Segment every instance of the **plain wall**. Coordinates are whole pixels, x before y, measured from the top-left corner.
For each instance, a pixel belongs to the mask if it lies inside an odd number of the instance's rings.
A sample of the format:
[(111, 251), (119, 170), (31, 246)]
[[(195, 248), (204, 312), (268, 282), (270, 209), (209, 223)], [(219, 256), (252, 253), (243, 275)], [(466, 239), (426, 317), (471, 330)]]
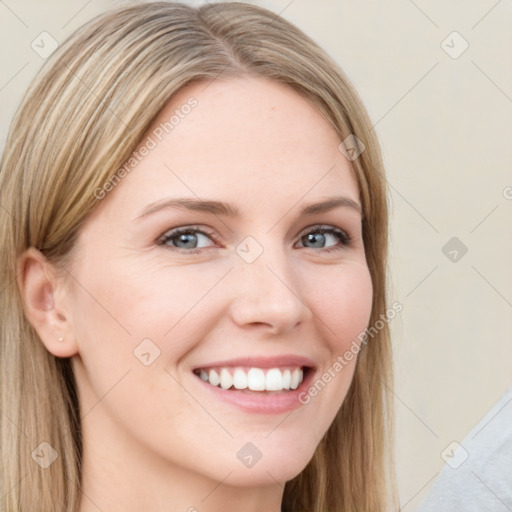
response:
[[(391, 279), (390, 302), (399, 301), (404, 309), (392, 323), (396, 365), (397, 467), (402, 508), (407, 512), (415, 510), (444, 463), (441, 453), (453, 440), (460, 441), (512, 382), (512, 187), (512, 90), (512, 3), (491, 1), (463, 2), (392, 0), (385, 2), (358, 0), (278, 0), (252, 3), (268, 7), (299, 26), (331, 54), (354, 83), (368, 109), (382, 145), (390, 188), (391, 212)], [(45, 2), (8, 0), (0, 3), (1, 72), (0, 77), (0, 148), (4, 146), (9, 123), (23, 92), (43, 61), (30, 44), (44, 30), (60, 42), (80, 25), (115, 2), (54, 0)], [(465, 39), (469, 46), (459, 57)]]

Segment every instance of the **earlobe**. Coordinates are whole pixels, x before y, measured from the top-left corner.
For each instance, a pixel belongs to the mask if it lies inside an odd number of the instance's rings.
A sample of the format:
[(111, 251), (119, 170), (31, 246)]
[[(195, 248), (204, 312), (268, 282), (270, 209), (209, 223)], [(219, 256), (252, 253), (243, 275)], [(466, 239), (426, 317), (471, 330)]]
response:
[(63, 283), (57, 278), (52, 266), (45, 256), (35, 248), (29, 248), (18, 258), (17, 267), (17, 279), (26, 318), (35, 330), (48, 351), (58, 357), (69, 357), (77, 354), (77, 347), (73, 333), (72, 319), (69, 311), (66, 312), (63, 289)]

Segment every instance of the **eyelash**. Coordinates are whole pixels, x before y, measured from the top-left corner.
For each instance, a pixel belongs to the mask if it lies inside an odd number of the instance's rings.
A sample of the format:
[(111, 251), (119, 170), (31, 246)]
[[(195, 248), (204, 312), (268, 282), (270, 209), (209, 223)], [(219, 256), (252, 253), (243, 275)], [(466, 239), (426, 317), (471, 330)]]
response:
[[(326, 253), (343, 249), (343, 248), (352, 246), (352, 239), (345, 231), (331, 226), (327, 227), (322, 225), (316, 225), (309, 228), (300, 238), (301, 239), (311, 233), (322, 233), (332, 234), (338, 237), (342, 244), (317, 249)], [(194, 225), (189, 227), (177, 228), (165, 233), (157, 240), (157, 244), (164, 246), (169, 241), (182, 234), (193, 234), (197, 233), (207, 235), (213, 242), (218, 243), (219, 242), (214, 233), (204, 229), (200, 229)], [(167, 246), (172, 250), (180, 253), (189, 254), (199, 254), (206, 248), (196, 249), (185, 249), (172, 246)]]

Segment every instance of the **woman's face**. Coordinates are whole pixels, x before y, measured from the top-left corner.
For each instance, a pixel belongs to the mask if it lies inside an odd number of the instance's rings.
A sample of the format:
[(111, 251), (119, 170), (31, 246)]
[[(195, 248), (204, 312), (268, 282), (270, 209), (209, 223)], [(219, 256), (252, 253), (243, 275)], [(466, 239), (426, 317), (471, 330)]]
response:
[[(126, 454), (127, 461), (136, 452), (139, 464), (156, 463), (218, 480), (227, 476), (233, 485), (266, 485), (291, 479), (305, 467), (343, 402), (353, 376), (356, 358), (336, 371), (332, 368), (367, 326), (371, 312), (372, 286), (363, 246), (357, 184), (348, 161), (339, 149), (339, 137), (313, 106), (287, 86), (260, 78), (240, 78), (190, 84), (173, 97), (148, 131), (137, 151), (140, 161), (115, 183), (83, 226), (74, 253), (68, 300), (78, 352), (72, 359), (81, 402), (85, 443)], [(346, 198), (330, 208), (315, 207), (335, 198)], [(315, 397), (306, 391), (324, 376)]]

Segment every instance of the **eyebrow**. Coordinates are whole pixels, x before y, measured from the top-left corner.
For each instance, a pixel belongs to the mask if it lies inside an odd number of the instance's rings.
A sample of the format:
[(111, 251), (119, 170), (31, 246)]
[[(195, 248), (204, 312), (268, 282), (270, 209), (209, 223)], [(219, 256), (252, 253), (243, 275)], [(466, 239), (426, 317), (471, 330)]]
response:
[[(240, 211), (237, 206), (229, 203), (211, 200), (202, 200), (190, 198), (174, 198), (172, 199), (165, 199), (151, 204), (144, 208), (133, 220), (139, 220), (165, 208), (175, 208), (208, 213), (215, 215), (230, 217), (234, 218), (240, 216)], [(307, 216), (326, 212), (339, 207), (347, 207), (357, 211), (359, 214), (363, 214), (361, 205), (349, 197), (343, 196), (333, 196), (325, 199), (324, 201), (310, 204), (302, 207), (299, 213)]]

